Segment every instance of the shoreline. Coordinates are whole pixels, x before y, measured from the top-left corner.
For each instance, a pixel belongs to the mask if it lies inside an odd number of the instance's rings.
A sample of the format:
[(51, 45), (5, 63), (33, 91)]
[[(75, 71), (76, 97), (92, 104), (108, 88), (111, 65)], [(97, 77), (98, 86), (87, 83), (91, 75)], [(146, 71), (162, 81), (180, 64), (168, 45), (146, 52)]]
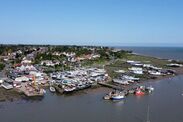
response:
[[(175, 77), (181, 75), (183, 75), (183, 68), (181, 67), (176, 68), (172, 67), (168, 67), (167, 64), (172, 63), (174, 63), (165, 58), (155, 57), (149, 55), (145, 55), (137, 53), (131, 53), (127, 51), (123, 52), (122, 48), (122, 52), (111, 49), (109, 50), (108, 48), (108, 54), (113, 53), (109, 56), (114, 56), (112, 57), (111, 57), (107, 60), (104, 54), (103, 55), (98, 52), (100, 55), (104, 56), (104, 62), (98, 62), (97, 64), (97, 61), (101, 61), (100, 58), (97, 60), (91, 60), (94, 62), (89, 62), (86, 66), (80, 62), (81, 66), (90, 67), (102, 67), (106, 72), (108, 78), (107, 79), (104, 83), (116, 86), (121, 88), (124, 90), (128, 88), (150, 82), (154, 82), (166, 79)], [(19, 93), (15, 87), (14, 88), (10, 90), (6, 90), (2, 88), (0, 88), (0, 101), (13, 101), (19, 99), (33, 99), (38, 97), (34, 96), (36, 97), (29, 97), (22, 93)], [(160, 68), (163, 70), (171, 70), (176, 72), (171, 74), (162, 73), (159, 71), (162, 75), (154, 75), (149, 73), (148, 71), (155, 70), (152, 68), (146, 67), (130, 64), (128, 61), (140, 62), (140, 64), (144, 64), (148, 65), (149, 64), (156, 68)], [(137, 81), (134, 81), (134, 83), (129, 83), (131, 84), (127, 85), (118, 84), (111, 81), (116, 78), (120, 79), (122, 77), (119, 75), (126, 75), (139, 78), (141, 80)], [(113, 88), (109, 88), (96, 84), (98, 85), (91, 87), (93, 88), (88, 88), (84, 90), (78, 91), (73, 91), (75, 92), (70, 95), (76, 95), (79, 93), (86, 92), (86, 93), (90, 92), (92, 93), (96, 92), (100, 92), (100, 90), (104, 88), (105, 89), (110, 90)], [(131, 67), (145, 69), (145, 71), (143, 70), (141, 71), (146, 72), (141, 74), (135, 73), (131, 70), (128, 68), (133, 68)], [(49, 73), (46, 73), (46, 71), (40, 70), (37, 70), (42, 72), (40, 73), (45, 73), (45, 76), (50, 78), (50, 80), (53, 80)], [(43, 86), (39, 85), (34, 82), (33, 87), (36, 85), (41, 86), (39, 87), (45, 89), (48, 91), (49, 87), (49, 83), (48, 86)], [(38, 69), (44, 68), (40, 64), (40, 62), (35, 63), (38, 65)], [(114, 71), (118, 71), (119, 70), (123, 70), (125, 74), (117, 72)], [(101, 51), (106, 51), (106, 49), (96, 48), (97, 49)], [(5, 69), (11, 66), (7, 65), (7, 63)], [(30, 63), (34, 68), (34, 63)], [(182, 60), (181, 62), (177, 63), (183, 64)], [(83, 63), (86, 63), (89, 59), (88, 60)], [(73, 65), (69, 64), (67, 64), (71, 66)], [(70, 69), (71, 71), (75, 69)], [(35, 80), (33, 76), (32, 81), (33, 79)], [(5, 75), (5, 71), (4, 69), (4, 73)], [(49, 82), (47, 79), (47, 83)], [(44, 98), (44, 94), (42, 97)], [(98, 83), (99, 81), (95, 82)], [(66, 71), (68, 70), (67, 68)]]
[[(44, 96), (40, 97), (27, 97), (23, 94), (18, 92), (14, 89), (8, 91), (2, 88), (0, 88), (0, 102), (8, 102), (6, 101), (10, 102), (22, 100), (43, 100), (44, 98)], [(75, 96), (83, 94), (87, 94), (89, 93), (94, 94), (102, 92), (106, 91), (105, 92), (107, 93), (112, 90), (114, 89), (112, 88), (106, 87), (104, 86), (98, 85), (91, 88), (87, 89), (86, 89), (72, 93), (73, 94), (61, 94), (57, 93), (55, 94), (59, 96), (62, 95), (71, 96)], [(123, 84), (122, 88), (129, 88), (133, 87), (137, 85), (142, 85), (146, 83), (151, 83), (149, 82), (153, 83), (155, 82), (164, 80), (176, 77), (182, 75), (183, 75), (183, 72), (179, 73), (179, 74), (172, 76), (173, 75), (169, 76), (165, 76), (159, 77), (156, 79), (151, 79), (145, 80), (138, 82), (128, 85), (124, 86)], [(49, 92), (50, 92), (48, 87), (45, 87), (45, 89)], [(182, 72), (183, 70), (183, 69), (181, 70)]]

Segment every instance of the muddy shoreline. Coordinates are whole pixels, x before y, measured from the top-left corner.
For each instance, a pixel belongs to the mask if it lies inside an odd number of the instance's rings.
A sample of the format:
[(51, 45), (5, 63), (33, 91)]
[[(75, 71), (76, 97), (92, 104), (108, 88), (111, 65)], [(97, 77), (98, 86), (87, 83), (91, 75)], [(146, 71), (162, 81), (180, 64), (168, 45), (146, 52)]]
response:
[[(1, 87), (0, 88), (0, 102), (9, 101), (15, 101), (23, 99), (30, 100), (34, 100), (34, 99), (36, 100), (41, 98), (39, 97), (27, 97), (23, 94), (16, 91), (15, 89), (7, 90)], [(170, 75), (164, 76), (160, 76), (155, 79), (141, 80), (139, 82), (133, 83), (129, 85), (123, 86), (125, 85), (121, 85), (121, 87), (125, 89), (125, 88), (129, 88), (134, 86), (139, 85), (150, 82), (154, 82), (162, 80), (164, 80), (175, 77), (181, 75), (183, 75), (183, 68), (175, 68), (172, 70), (175, 70), (177, 72), (176, 75)], [(75, 93), (69, 95), (77, 95), (85, 93), (87, 94), (88, 93), (95, 93), (103, 91), (106, 91), (106, 93), (111, 90), (113, 89), (111, 88), (104, 87), (102, 86), (99, 85), (95, 86), (91, 88), (79, 91), (78, 91)], [(48, 87), (43, 87), (46, 89), (48, 89)], [(41, 100), (43, 98), (42, 96)]]

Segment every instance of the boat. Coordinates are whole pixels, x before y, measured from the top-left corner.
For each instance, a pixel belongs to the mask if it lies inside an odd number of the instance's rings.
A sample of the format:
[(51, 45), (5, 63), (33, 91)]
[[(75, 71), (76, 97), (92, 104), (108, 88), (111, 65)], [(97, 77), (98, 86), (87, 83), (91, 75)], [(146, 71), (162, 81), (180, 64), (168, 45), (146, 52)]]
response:
[(109, 100), (111, 97), (107, 94), (108, 95), (104, 96), (104, 100)]
[(118, 91), (114, 91), (116, 92), (112, 92), (111, 95), (111, 99), (114, 100), (122, 100), (126, 97), (125, 96), (124, 92)]
[(128, 93), (130, 94), (134, 94), (135, 92), (135, 90), (131, 89), (133, 90), (129, 90)]
[(146, 87), (146, 90), (150, 93), (155, 90), (154, 89), (152, 86), (148, 86), (150, 87)]
[(76, 87), (65, 87), (64, 89), (64, 93), (70, 93), (76, 90)]
[(104, 97), (105, 100), (111, 100), (109, 99), (114, 100), (123, 100), (125, 97), (125, 93), (124, 92), (115, 90), (116, 91), (113, 91), (106, 95)]
[(139, 88), (138, 88), (135, 93), (136, 96), (141, 96), (146, 94)]
[(49, 88), (51, 92), (55, 92), (56, 90), (54, 87), (50, 86), (50, 88)]
[(86, 89), (92, 86), (90, 83), (85, 83), (87, 84), (78, 84), (77, 86), (77, 90), (81, 90)]

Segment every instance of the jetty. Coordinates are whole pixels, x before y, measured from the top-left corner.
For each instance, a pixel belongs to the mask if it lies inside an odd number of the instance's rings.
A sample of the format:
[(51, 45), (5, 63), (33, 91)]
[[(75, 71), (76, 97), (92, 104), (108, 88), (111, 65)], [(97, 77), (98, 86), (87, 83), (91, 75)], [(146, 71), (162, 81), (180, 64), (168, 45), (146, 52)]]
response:
[(125, 89), (119, 86), (114, 85), (107, 83), (102, 82), (98, 82), (98, 84), (105, 87), (112, 88), (117, 90), (121, 90), (121, 91)]

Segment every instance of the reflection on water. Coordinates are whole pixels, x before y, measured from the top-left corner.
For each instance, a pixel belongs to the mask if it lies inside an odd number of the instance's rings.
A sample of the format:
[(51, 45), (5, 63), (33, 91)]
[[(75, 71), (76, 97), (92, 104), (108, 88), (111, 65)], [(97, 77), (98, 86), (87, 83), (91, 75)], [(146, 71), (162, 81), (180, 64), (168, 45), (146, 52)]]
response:
[(19, 101), (9, 102), (0, 102), (0, 117), (3, 122), (8, 122), (15, 121), (22, 122), (31, 120), (30, 122), (35, 121), (33, 122), (38, 122), (42, 121), (47, 122), (53, 121), (76, 122), (76, 121), (83, 122), (87, 121), (88, 122), (101, 122), (112, 121), (119, 122), (123, 121), (128, 122), (141, 122), (146, 121), (147, 114), (147, 110), (148, 104), (150, 107), (150, 117), (151, 121), (156, 122), (182, 122), (183, 118), (182, 114), (183, 112), (183, 97), (179, 94), (182, 94), (183, 90), (183, 76), (180, 76), (170, 79), (163, 80), (158, 82), (149, 82), (143, 85), (151, 85), (156, 89), (152, 94), (138, 97), (139, 96), (131, 95), (127, 96), (124, 100), (120, 101), (116, 101), (104, 100), (102, 99), (105, 94), (110, 90), (107, 89), (99, 90), (100, 92), (88, 92), (83, 94), (65, 95), (61, 95), (59, 96), (48, 91), (45, 97), (40, 99), (33, 99), (29, 100), (25, 99)]
[(122, 108), (123, 104), (124, 106), (125, 100), (111, 100), (113, 101), (109, 101), (117, 108)]

